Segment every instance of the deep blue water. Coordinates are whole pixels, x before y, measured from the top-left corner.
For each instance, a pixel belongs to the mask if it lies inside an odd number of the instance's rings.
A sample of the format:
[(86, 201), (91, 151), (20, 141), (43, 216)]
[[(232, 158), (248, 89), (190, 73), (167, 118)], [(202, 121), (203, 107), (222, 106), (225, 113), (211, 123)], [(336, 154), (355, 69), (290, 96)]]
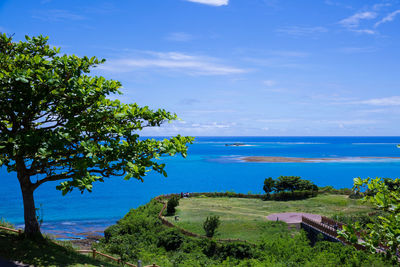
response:
[[(400, 141), (400, 137), (198, 137), (193, 145), (190, 145), (187, 158), (177, 157), (170, 157), (162, 159), (167, 165), (168, 179), (152, 171), (142, 182), (135, 180), (125, 181), (121, 178), (114, 178), (95, 184), (93, 192), (81, 194), (75, 191), (65, 196), (55, 189), (57, 182), (44, 184), (35, 192), (36, 205), (41, 207), (44, 221), (43, 229), (55, 233), (60, 230), (66, 232), (95, 230), (111, 224), (126, 214), (129, 210), (147, 202), (158, 194), (181, 192), (228, 191), (261, 193), (264, 179), (268, 177), (277, 177), (281, 175), (294, 175), (311, 180), (319, 186), (331, 185), (337, 188), (352, 187), (352, 178), (357, 177), (390, 177), (395, 178), (400, 176), (400, 159), (360, 159), (356, 157), (400, 157), (400, 150), (396, 146)], [(0, 171), (2, 179), (0, 190), (0, 216), (17, 225), (23, 222), (22, 200), (19, 186), (15, 173), (8, 173), (3, 167)], [(351, 158), (351, 160), (332, 162), (298, 163), (248, 163), (238, 160), (244, 156), (272, 156), (321, 158)], [(248, 144), (252, 146), (224, 146), (236, 142)], [(83, 229), (76, 229), (79, 224)]]

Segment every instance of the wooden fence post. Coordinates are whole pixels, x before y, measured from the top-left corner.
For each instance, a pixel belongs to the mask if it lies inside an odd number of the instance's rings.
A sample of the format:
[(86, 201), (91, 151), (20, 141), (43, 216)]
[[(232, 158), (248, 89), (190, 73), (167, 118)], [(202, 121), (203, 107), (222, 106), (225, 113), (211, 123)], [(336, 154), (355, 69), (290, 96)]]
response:
[(94, 248), (92, 252), (93, 259), (97, 258), (96, 257), (96, 249)]

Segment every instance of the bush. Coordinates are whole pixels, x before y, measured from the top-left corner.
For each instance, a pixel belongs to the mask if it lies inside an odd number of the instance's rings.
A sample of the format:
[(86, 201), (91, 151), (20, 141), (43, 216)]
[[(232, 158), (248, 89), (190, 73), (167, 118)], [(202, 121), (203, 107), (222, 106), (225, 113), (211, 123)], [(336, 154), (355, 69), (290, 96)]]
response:
[(216, 230), (220, 224), (220, 217), (218, 216), (208, 216), (203, 224), (203, 229), (205, 230), (207, 238), (208, 237), (213, 237), (215, 233)]
[(184, 237), (183, 236), (178, 229), (174, 228), (170, 228), (165, 230), (160, 233), (157, 245), (160, 247), (164, 247), (167, 251), (174, 251), (178, 249), (184, 241)]
[(168, 200), (167, 205), (167, 215), (169, 215), (170, 216), (175, 214), (176, 210), (175, 208), (179, 205), (179, 197), (175, 195), (174, 195)]

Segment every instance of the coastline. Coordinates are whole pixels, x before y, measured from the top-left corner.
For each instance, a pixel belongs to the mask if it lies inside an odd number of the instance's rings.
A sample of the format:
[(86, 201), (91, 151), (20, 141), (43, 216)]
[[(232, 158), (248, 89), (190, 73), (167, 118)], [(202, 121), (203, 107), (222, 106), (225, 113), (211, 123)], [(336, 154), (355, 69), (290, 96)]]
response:
[(339, 162), (370, 161), (378, 161), (390, 159), (400, 160), (400, 157), (372, 157), (368, 156), (360, 157), (349, 157), (327, 158), (315, 158), (293, 157), (289, 157), (267, 156), (248, 156), (240, 158), (242, 161), (247, 162), (273, 163), (304, 163), (327, 162)]

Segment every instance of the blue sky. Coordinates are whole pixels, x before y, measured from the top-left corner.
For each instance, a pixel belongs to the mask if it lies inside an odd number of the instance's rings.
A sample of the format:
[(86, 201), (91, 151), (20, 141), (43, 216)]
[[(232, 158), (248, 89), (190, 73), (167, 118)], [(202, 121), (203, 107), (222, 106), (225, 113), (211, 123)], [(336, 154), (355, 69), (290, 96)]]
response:
[(177, 113), (181, 120), (157, 129), (146, 129), (144, 135), (171, 135), (179, 133), (193, 136), (208, 135), (312, 136), (323, 135), (399, 135), (400, 97), (400, 1), (341, 0), (136, 0), (107, 1), (103, 0), (68, 1), (46, 0), (1, 0), (0, 5), (0, 31), (14, 35), (15, 40), (21, 40), (26, 35), (46, 35), (50, 37), (50, 44), (61, 48), (62, 53), (92, 56), (108, 59), (106, 63), (94, 71), (95, 74), (122, 81), (124, 95), (118, 97), (124, 102), (132, 102)]

